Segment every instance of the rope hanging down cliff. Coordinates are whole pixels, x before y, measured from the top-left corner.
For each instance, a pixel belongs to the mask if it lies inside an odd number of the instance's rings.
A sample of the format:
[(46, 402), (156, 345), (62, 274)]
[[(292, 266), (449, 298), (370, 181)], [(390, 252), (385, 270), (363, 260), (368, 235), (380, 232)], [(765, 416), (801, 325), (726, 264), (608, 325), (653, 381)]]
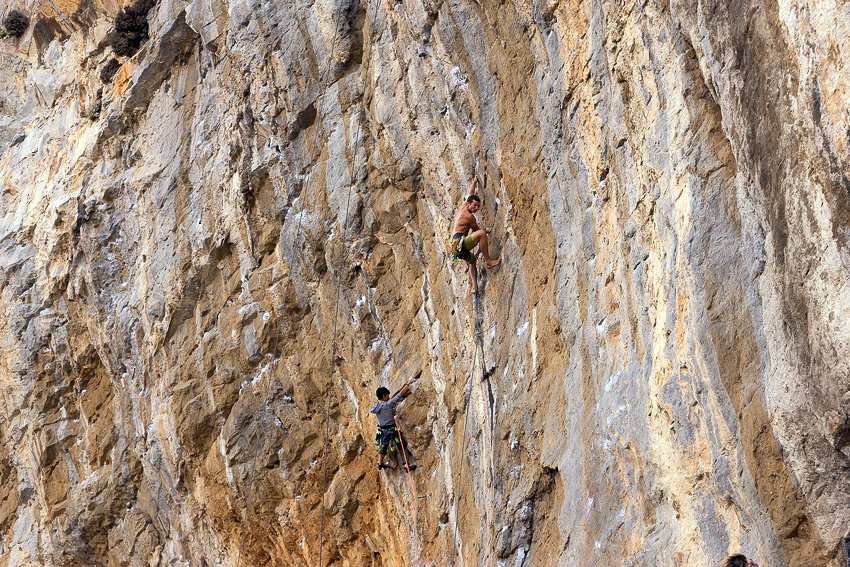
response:
[[(282, 314), (285, 312), (286, 299), (294, 271), (295, 245), (298, 240), (303, 215), (296, 214), (297, 221), (296, 229), (291, 242), (291, 250), (289, 260), (290, 271), (284, 291), (278, 326), (273, 351), (262, 411), (259, 422), (257, 440), (252, 461), (250, 480), (247, 494), (236, 567), (240, 565), (245, 533), (255, 474), (256, 462), (262, 438), (265, 416), (267, 409), (271, 386), (274, 376), (274, 370), (283, 318)], [(304, 203), (308, 194), (315, 161), (314, 152), (318, 142), (318, 134), (321, 127), (324, 112), (332, 59), (343, 14), (343, 10), (339, 10), (335, 26), (335, 31), (327, 59), (325, 73), (320, 85), (322, 92), (316, 123), (316, 127), (312, 145), (307, 149), (311, 162), (304, 184), (303, 196), (305, 196)]]
[[(404, 552), (404, 548), (410, 529), (416, 505), (417, 497), (413, 480), (412, 481), (411, 467), (407, 455), (407, 451), (404, 444), (403, 436), (399, 433), (399, 442), (401, 446), (402, 454), (404, 458), (405, 466), (413, 494), (413, 498), (411, 508), (409, 512), (407, 525), (401, 546), (398, 561), (395, 567), (400, 567)], [(397, 420), (394, 418), (397, 430), (400, 430)]]
[[(332, 394), (333, 374), (338, 326), (338, 315), (343, 266), (347, 237), (349, 206), (352, 189), (356, 181), (357, 150), (359, 145), (361, 132), (371, 58), (372, 43), (379, 5), (376, 0), (372, 19), (370, 25), (368, 47), (365, 57), (366, 61), (364, 76), (363, 92), (360, 105), (359, 118), (357, 125), (357, 132), (354, 140), (351, 172), (352, 178), (348, 189), (342, 235), (342, 244), (338, 269), (337, 295), (335, 305), (333, 342), (330, 363), (330, 370), (326, 424), (326, 432), (323, 457), (323, 472), (322, 505), (320, 528), (320, 552), (318, 565), (321, 567), (324, 541), (324, 497), (327, 486), (327, 456), (329, 437), (330, 417)], [(368, 0), (366, 6), (368, 17)]]
[(457, 489), (458, 493), (455, 509), (455, 523), (453, 543), (453, 552), (451, 566), (454, 567), (456, 558), (457, 546), (458, 519), (460, 514), (459, 505), (461, 494), (461, 484), (463, 468), (468, 418), (468, 408), (472, 393), (472, 388), (479, 347), (481, 350), (482, 371), (486, 377), (486, 368), (484, 362), (484, 357), (483, 344), (481, 336), (479, 313), (479, 299), (477, 291), (474, 295), (474, 309), (476, 324), (476, 339), (474, 355), (470, 371), (469, 388), (464, 406), (464, 424), (461, 453), (461, 465), (458, 477)]

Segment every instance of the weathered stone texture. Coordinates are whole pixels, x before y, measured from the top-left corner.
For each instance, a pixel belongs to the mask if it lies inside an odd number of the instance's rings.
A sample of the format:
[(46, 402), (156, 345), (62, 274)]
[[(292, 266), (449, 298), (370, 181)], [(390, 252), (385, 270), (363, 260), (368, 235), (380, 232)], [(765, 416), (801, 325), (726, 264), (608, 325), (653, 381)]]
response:
[[(431, 0), (161, 1), (149, 15), (151, 38), (104, 87), (98, 71), (112, 56), (106, 41), (118, 3), (30, 0), (21, 4), (35, 22), (22, 38), (3, 40), (0, 60), (0, 565), (320, 565), (382, 565), (396, 564), (457, 565), (577, 565), (714, 566), (729, 552), (741, 551), (765, 565), (846, 567), (850, 537), (850, 6), (830, 0)], [(481, 224), (490, 228), (500, 267), (480, 274), (482, 295), (476, 312), (463, 265), (450, 266), (444, 240), (472, 175), (481, 179)], [(398, 413), (416, 459), (415, 496), (405, 474), (375, 471), (373, 400), (377, 385), (395, 386), (420, 369), (422, 377)], [(475, 351), (477, 319), (484, 349)]]

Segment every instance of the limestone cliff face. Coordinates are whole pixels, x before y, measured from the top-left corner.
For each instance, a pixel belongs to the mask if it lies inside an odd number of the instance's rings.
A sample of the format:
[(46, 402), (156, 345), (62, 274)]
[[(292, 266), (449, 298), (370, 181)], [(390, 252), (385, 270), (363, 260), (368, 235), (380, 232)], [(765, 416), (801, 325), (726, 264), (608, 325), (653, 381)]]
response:
[[(850, 530), (850, 6), (829, 0), (409, 0), (161, 1), (149, 15), (151, 38), (103, 90), (98, 114), (99, 70), (112, 55), (105, 39), (120, 6), (114, 2), (29, 0), (20, 4), (34, 21), (23, 38), (3, 40), (0, 72), (0, 565), (320, 565), (366, 565), (436, 565), (456, 565), (711, 566), (738, 549), (767, 566), (847, 566)], [(450, 266), (444, 243), (472, 175), (482, 179), (480, 224), (493, 227), (493, 246), (503, 265), (481, 275), (480, 310), (475, 315), (464, 265)], [(406, 475), (375, 471), (373, 392), (381, 384), (394, 389), (419, 369), (423, 376), (398, 413), (418, 463), (414, 494)], [(476, 316), (484, 347), (475, 356)]]

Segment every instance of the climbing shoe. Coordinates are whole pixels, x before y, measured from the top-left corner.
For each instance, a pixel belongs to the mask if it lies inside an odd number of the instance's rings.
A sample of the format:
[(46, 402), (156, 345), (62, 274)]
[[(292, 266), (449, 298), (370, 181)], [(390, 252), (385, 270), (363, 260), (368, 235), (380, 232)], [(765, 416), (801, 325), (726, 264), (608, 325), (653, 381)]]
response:
[(405, 466), (405, 470), (408, 472), (411, 472), (417, 469), (417, 465), (408, 465), (410, 466)]
[(385, 468), (388, 469), (392, 469), (393, 467), (388, 463), (382, 463), (378, 465), (378, 469), (381, 470)]

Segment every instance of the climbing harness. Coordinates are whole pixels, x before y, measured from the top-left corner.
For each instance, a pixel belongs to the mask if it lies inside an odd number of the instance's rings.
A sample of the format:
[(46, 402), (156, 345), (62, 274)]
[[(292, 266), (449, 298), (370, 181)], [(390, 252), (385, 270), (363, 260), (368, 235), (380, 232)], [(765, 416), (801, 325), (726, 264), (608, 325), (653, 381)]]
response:
[(453, 265), (460, 259), (470, 262), (472, 262), (472, 256), (475, 254), (474, 249), (476, 245), (473, 240), (471, 246), (467, 248), (468, 244), (467, 240), (468, 236), (461, 233), (455, 233), (448, 242), (447, 247), (447, 252), (449, 255), (451, 264)]
[(393, 452), (395, 451), (395, 444), (400, 442), (400, 435), (396, 425), (391, 427), (377, 428), (375, 443), (376, 447), (380, 448), (382, 439), (385, 433), (394, 434), (388, 441), (388, 451)]
[(451, 248), (454, 255), (459, 255), (465, 252), (463, 244), (463, 236), (455, 238), (451, 241)]

